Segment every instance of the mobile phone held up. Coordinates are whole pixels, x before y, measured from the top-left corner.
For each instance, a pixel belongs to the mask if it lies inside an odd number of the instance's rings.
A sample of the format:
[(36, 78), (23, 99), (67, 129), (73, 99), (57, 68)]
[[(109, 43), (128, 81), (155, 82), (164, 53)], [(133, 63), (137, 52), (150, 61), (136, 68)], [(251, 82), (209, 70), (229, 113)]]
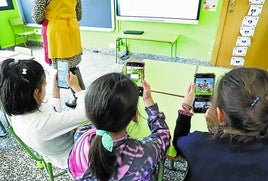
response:
[(138, 86), (139, 90), (139, 96), (142, 96), (143, 94), (142, 80), (144, 79), (144, 66), (145, 66), (144, 62), (127, 62), (126, 65), (126, 75)]
[(211, 98), (214, 92), (215, 76), (215, 74), (213, 73), (196, 73), (194, 78), (195, 86), (195, 98), (193, 107), (193, 111), (196, 113), (205, 113), (211, 104)]
[(67, 88), (65, 89), (69, 88), (69, 87), (66, 77), (69, 72), (69, 61), (63, 60), (58, 60), (57, 63), (57, 79), (58, 87), (61, 88)]

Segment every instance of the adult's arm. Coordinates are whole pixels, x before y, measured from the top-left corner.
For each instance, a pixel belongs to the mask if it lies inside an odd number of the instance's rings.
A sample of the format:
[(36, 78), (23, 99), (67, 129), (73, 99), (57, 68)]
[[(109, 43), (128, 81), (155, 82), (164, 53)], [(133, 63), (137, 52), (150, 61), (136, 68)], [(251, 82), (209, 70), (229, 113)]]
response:
[(76, 11), (77, 20), (80, 21), (82, 17), (82, 9), (81, 0), (77, 0)]
[(38, 24), (42, 24), (42, 23), (45, 18), (45, 8), (47, 5), (47, 0), (33, 0), (33, 8), (32, 13), (31, 15), (33, 20)]

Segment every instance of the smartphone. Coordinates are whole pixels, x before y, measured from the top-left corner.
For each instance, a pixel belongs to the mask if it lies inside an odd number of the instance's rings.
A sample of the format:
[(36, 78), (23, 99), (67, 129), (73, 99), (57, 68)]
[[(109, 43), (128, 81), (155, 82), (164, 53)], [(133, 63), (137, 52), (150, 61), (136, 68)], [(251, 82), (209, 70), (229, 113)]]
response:
[(205, 113), (207, 109), (211, 106), (211, 98), (214, 92), (215, 76), (215, 74), (213, 73), (196, 73), (194, 77), (195, 87), (195, 98), (193, 107), (193, 111), (196, 113)]
[(138, 88), (139, 92), (139, 96), (142, 96), (143, 94), (142, 80), (144, 79), (144, 66), (145, 66), (144, 62), (127, 62), (126, 65), (126, 75), (137, 85), (139, 89)]
[(58, 60), (57, 63), (57, 79), (58, 87), (63, 88), (67, 88), (65, 89), (69, 88), (68, 82), (67, 81), (66, 76), (69, 72), (69, 61), (63, 60)]

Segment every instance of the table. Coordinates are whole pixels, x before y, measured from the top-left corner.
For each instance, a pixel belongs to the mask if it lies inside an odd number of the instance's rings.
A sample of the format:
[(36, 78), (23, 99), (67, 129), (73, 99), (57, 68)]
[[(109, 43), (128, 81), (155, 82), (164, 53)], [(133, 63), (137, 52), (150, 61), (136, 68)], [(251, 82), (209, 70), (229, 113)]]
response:
[(127, 41), (128, 39), (146, 41), (153, 41), (157, 42), (168, 43), (170, 46), (170, 61), (175, 60), (177, 56), (177, 41), (180, 35), (178, 34), (170, 34), (158, 33), (144, 32), (143, 34), (139, 35), (130, 34), (126, 34), (120, 33), (116, 34), (116, 50), (115, 54), (116, 58), (116, 62), (117, 64), (118, 54), (118, 50), (120, 50), (121, 43), (119, 42), (124, 39), (124, 43), (123, 44), (125, 47), (126, 52), (128, 53), (128, 43)]
[[(169, 127), (170, 132), (172, 137), (176, 122), (178, 111), (182, 104), (186, 86), (194, 80), (194, 75), (196, 71), (197, 67), (196, 65), (184, 64), (176, 62), (170, 62), (164, 61), (154, 60), (144, 59), (145, 67), (145, 80), (150, 84), (153, 98), (158, 104), (160, 111), (163, 111), (166, 117), (166, 121)], [(138, 108), (142, 115), (137, 123), (131, 123), (128, 128), (128, 132), (130, 135), (139, 139), (149, 135), (151, 133), (148, 127), (146, 117), (147, 119), (147, 115), (144, 109), (144, 104), (142, 98), (140, 98)], [(194, 117), (198, 117), (198, 122), (196, 120), (196, 124), (192, 124), (192, 129), (196, 129), (197, 126), (199, 131), (202, 126), (206, 130), (206, 124), (204, 120), (202, 124), (203, 115), (199, 114), (199, 118), (196, 114)], [(166, 155), (174, 157), (176, 154), (175, 148), (173, 146), (171, 141), (171, 144), (166, 153)]]
[[(150, 83), (153, 100), (158, 103), (159, 109), (164, 112), (169, 129), (172, 137), (173, 137), (174, 130), (178, 113), (178, 109), (180, 109), (183, 101), (183, 97), (185, 93), (185, 89), (189, 83), (193, 81), (195, 73), (215, 73), (216, 77), (216, 81), (223, 74), (231, 69), (221, 67), (207, 66), (201, 66), (190, 64), (184, 64), (176, 62), (172, 62), (144, 59), (145, 67), (145, 80)], [(147, 115), (144, 109), (144, 104), (142, 98), (140, 98), (138, 108), (142, 115), (141, 119), (139, 119), (138, 124), (131, 123), (128, 128), (128, 133), (132, 136), (139, 139), (149, 135), (151, 133), (148, 127), (146, 117), (147, 119)], [(203, 131), (207, 131), (207, 126), (203, 113), (197, 113), (192, 117), (191, 126), (191, 132), (195, 130)], [(174, 157), (176, 153), (175, 149), (172, 144), (171, 144), (166, 153), (166, 155)]]

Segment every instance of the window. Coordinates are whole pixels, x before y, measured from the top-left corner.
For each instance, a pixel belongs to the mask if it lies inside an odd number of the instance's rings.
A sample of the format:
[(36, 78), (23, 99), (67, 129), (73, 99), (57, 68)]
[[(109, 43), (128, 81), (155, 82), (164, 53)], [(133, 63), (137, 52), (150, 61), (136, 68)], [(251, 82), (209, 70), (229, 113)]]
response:
[(0, 0), (0, 10), (3, 10), (14, 9), (14, 7), (12, 1), (13, 0)]

